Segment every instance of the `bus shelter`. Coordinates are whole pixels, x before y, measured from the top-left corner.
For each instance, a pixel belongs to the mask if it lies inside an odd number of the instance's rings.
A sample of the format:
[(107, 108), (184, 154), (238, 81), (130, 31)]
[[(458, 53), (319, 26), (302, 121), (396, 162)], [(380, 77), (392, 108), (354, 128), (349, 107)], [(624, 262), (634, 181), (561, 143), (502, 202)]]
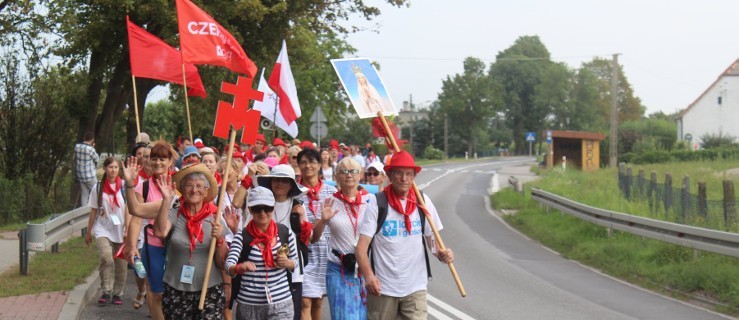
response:
[(551, 143), (548, 144), (548, 150), (546, 160), (546, 168), (565, 165), (568, 167), (574, 167), (579, 168), (584, 171), (591, 171), (598, 170), (600, 166), (600, 142), (605, 139), (605, 134), (592, 132), (570, 131), (549, 130), (544, 132), (543, 136), (547, 137), (551, 134)]

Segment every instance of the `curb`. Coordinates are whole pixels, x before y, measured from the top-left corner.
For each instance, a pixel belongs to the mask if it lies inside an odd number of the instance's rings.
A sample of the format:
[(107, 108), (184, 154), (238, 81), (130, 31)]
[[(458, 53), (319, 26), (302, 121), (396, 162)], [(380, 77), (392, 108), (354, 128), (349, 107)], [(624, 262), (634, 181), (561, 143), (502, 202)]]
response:
[(69, 295), (59, 315), (58, 319), (79, 319), (82, 311), (90, 302), (95, 296), (100, 285), (100, 281), (98, 268), (95, 268), (90, 276), (86, 278), (84, 283), (78, 285), (70, 291)]

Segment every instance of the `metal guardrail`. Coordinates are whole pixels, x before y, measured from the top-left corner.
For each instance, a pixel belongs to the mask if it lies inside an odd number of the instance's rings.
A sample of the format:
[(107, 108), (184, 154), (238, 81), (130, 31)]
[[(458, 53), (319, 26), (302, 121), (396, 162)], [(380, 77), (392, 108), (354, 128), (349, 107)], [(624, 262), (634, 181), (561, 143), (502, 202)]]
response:
[(540, 203), (576, 217), (605, 227), (641, 236), (690, 248), (717, 253), (729, 256), (739, 257), (739, 234), (689, 226), (626, 214), (597, 208), (576, 202), (560, 196), (538, 189), (531, 189), (532, 199)]
[(88, 220), (90, 211), (90, 207), (81, 207), (62, 214), (53, 215), (45, 222), (40, 224), (28, 223), (26, 228), (19, 231), (19, 239), (20, 275), (27, 275), (28, 269), (28, 265), (29, 251), (46, 251), (49, 247), (54, 252), (58, 252), (58, 242), (87, 227)]

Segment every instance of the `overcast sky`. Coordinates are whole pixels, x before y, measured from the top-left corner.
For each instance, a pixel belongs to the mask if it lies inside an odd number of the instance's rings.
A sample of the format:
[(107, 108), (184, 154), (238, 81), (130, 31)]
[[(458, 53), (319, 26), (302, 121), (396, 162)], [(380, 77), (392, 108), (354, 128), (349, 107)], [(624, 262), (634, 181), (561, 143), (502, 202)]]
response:
[[(498, 53), (511, 46), (518, 37), (525, 35), (538, 35), (555, 61), (564, 62), (572, 68), (579, 68), (580, 64), (597, 56), (610, 59), (612, 54), (621, 53), (619, 60), (632, 87), (647, 109), (647, 114), (658, 111), (669, 113), (683, 109), (695, 100), (728, 67), (739, 57), (739, 28), (736, 21), (739, 10), (739, 2), (724, 0), (691, 1), (633, 0), (611, 1), (576, 0), (528, 0), (506, 1), (484, 0), (412, 0), (410, 8), (396, 8), (381, 4), (382, 14), (373, 23), (380, 24), (376, 32), (365, 31), (349, 36), (349, 42), (358, 49), (356, 56), (369, 58), (381, 64), (380, 72), (397, 108), (412, 94), (414, 102), (422, 104), (436, 99), (446, 76), (461, 73), (463, 58), (470, 56), (480, 58), (489, 65)], [(369, 0), (370, 5), (383, 1)]]

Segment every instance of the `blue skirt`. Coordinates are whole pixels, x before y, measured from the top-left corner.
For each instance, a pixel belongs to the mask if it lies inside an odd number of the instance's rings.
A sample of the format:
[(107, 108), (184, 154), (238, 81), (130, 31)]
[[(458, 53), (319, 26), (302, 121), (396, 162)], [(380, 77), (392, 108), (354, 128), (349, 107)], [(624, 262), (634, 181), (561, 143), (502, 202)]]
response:
[(342, 278), (340, 265), (332, 262), (328, 262), (326, 277), (326, 286), (332, 320), (348, 320), (367, 319), (367, 313), (365, 301), (363, 301), (362, 294), (364, 278), (355, 278), (353, 273), (349, 273), (345, 271)]

